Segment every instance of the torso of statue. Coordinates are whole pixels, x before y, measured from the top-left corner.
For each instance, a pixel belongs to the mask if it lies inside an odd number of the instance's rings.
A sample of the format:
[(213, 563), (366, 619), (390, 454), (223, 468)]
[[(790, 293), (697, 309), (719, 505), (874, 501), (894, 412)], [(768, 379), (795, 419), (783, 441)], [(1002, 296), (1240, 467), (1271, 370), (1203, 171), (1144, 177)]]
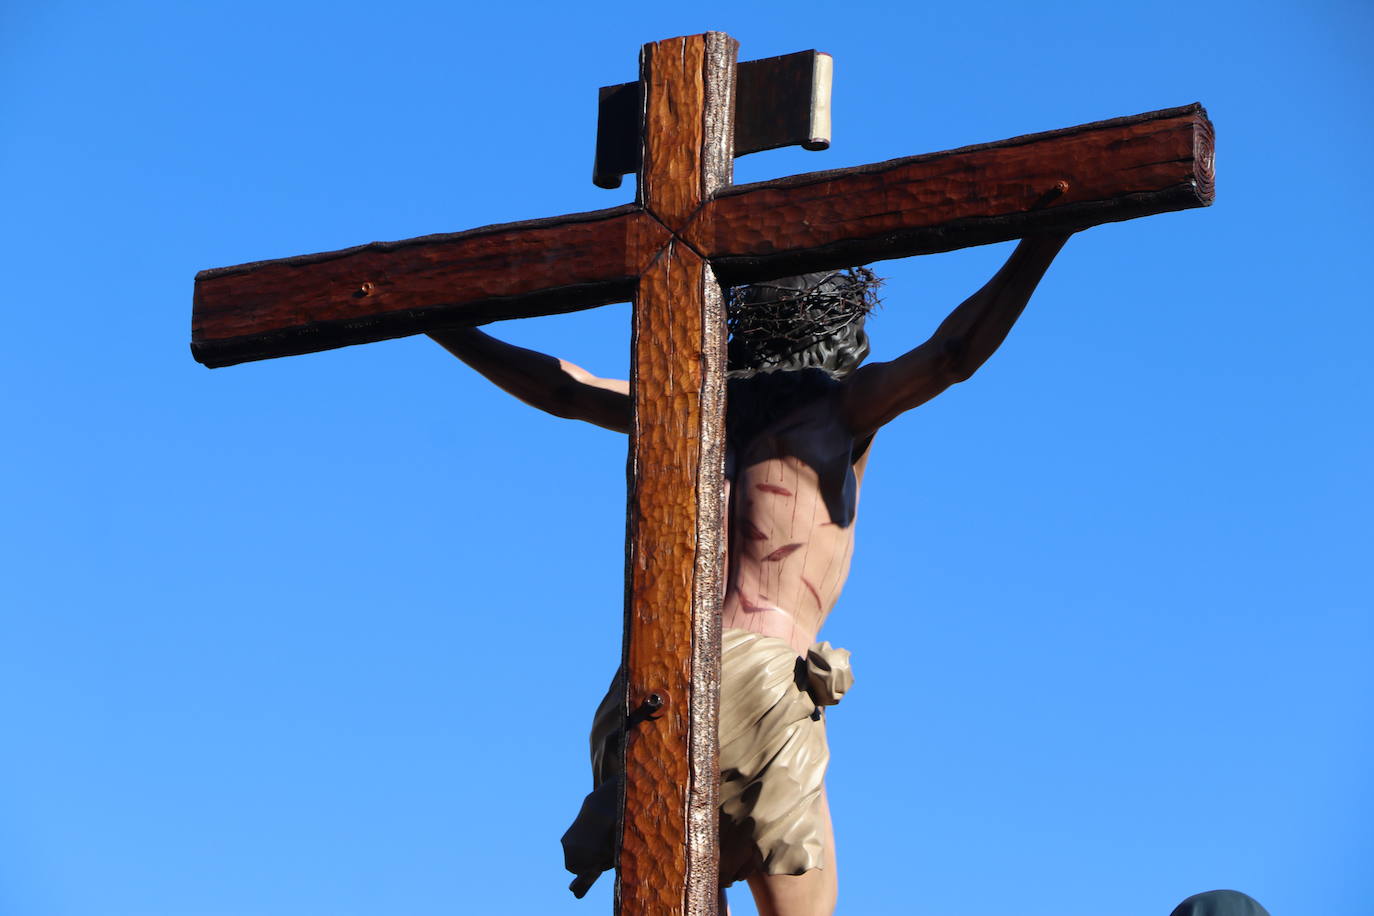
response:
[(729, 552), (722, 625), (782, 638), (803, 656), (839, 597), (849, 572), (858, 500), (871, 437), (859, 443), (844, 421), (841, 409), (842, 384), (816, 369), (730, 381), (726, 467)]

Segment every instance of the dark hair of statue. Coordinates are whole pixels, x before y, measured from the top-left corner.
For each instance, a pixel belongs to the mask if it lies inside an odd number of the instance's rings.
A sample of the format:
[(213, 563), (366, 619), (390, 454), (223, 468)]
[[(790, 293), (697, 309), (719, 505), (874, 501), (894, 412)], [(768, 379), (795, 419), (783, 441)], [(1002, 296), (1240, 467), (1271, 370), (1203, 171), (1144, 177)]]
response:
[(726, 296), (729, 331), (728, 377), (747, 378), (762, 374), (818, 368), (834, 379), (843, 378), (859, 366), (870, 350), (864, 327), (865, 317), (880, 303), (876, 292), (882, 281), (866, 268), (856, 267), (843, 270), (803, 274), (731, 289)]

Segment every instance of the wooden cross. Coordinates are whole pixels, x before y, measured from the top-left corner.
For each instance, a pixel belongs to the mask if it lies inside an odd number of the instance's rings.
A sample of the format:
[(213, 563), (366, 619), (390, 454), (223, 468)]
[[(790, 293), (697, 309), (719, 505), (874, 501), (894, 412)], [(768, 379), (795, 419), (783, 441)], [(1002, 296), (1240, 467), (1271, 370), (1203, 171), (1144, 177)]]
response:
[[(948, 151), (733, 187), (733, 155), (761, 147), (746, 124), (736, 125), (737, 42), (716, 32), (645, 44), (633, 92), (603, 90), (603, 112), (628, 98), (640, 142), (626, 155), (603, 120), (596, 179), (615, 187), (620, 170), (638, 169), (637, 202), (616, 208), (205, 271), (196, 277), (192, 346), (194, 357), (211, 368), (448, 328), (633, 301), (626, 631), (626, 712), (635, 714), (625, 748), (627, 781), (617, 889), (619, 912), (630, 916), (717, 912), (716, 708), (719, 671), (719, 609), (722, 596), (725, 327), (721, 286), (939, 251), (1206, 205), (1213, 197), (1213, 132), (1204, 110), (1197, 104)], [(823, 147), (824, 138), (798, 138)]]

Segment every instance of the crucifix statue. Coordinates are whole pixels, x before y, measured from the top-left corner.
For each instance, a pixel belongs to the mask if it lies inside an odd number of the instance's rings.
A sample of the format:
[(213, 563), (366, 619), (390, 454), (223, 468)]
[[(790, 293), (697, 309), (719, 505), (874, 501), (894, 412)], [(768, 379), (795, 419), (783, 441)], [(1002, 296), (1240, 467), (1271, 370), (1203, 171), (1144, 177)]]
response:
[[(506, 390), (542, 409), (629, 434), (629, 525), (623, 667), (598, 715), (598, 787), (578, 818), (609, 850), (599, 855), (575, 824), (568, 859), (579, 892), (605, 867), (617, 868), (617, 910), (626, 916), (716, 913), (721, 885), (746, 877), (763, 913), (830, 913), (835, 899), (834, 845), (822, 783), (826, 757), (823, 710), (849, 686), (847, 653), (814, 641), (847, 576), (859, 487), (875, 433), (883, 424), (968, 376), (1000, 345), (1068, 234), (1101, 223), (1210, 204), (1213, 192), (1212, 130), (1203, 108), (1193, 105), (871, 165), (733, 186), (734, 156), (792, 143), (823, 149), (828, 141), (828, 56), (813, 52), (737, 64), (735, 40), (715, 32), (644, 45), (638, 82), (603, 90), (595, 181), (612, 188), (627, 171), (639, 177), (635, 203), (609, 209), (205, 271), (196, 280), (192, 351), (211, 368), (426, 332)], [(859, 264), (1020, 238), (1021, 242), (995, 277), (950, 314), (929, 340), (891, 362), (859, 366), (867, 350), (862, 324), (877, 279)], [(631, 379), (601, 380), (570, 363), (507, 345), (475, 329), (492, 321), (574, 310), (632, 300)]]

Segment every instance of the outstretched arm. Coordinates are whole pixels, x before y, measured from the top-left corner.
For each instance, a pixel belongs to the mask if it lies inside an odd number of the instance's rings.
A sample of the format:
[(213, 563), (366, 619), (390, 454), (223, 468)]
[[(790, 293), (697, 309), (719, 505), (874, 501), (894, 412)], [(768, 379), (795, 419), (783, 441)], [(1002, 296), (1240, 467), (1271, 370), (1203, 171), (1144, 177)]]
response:
[(569, 362), (500, 341), (474, 328), (431, 332), (429, 336), (499, 387), (530, 405), (560, 417), (582, 420), (618, 432), (629, 433), (631, 407), (628, 381), (600, 378)]
[(966, 380), (996, 351), (1018, 319), (1047, 268), (1067, 240), (1068, 234), (1047, 234), (1024, 238), (995, 276), (948, 316), (929, 340), (894, 361), (866, 365), (855, 371), (846, 384), (844, 408), (848, 422), (857, 436), (870, 435), (898, 415), (933, 398), (954, 383)]

